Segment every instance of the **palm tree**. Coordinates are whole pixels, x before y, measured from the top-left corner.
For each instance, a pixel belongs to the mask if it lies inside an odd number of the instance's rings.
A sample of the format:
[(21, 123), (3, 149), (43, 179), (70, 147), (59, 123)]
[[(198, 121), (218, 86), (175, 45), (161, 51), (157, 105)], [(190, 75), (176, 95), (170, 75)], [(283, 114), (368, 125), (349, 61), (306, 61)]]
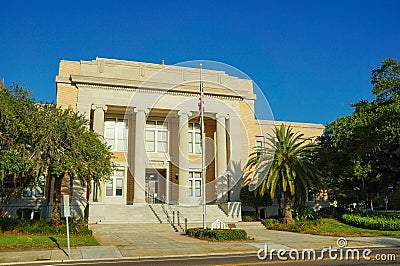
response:
[(256, 151), (251, 154), (247, 163), (244, 176), (245, 182), (252, 184), (256, 187), (258, 193), (263, 196), (266, 191), (269, 191), (271, 198), (275, 198), (276, 192), (282, 191), (284, 194), (284, 223), (289, 224), (293, 224), (292, 211), (292, 201), (295, 194), (305, 194), (312, 185), (318, 186), (318, 174), (313, 165), (311, 159), (311, 153), (315, 145), (310, 142), (306, 143), (308, 140), (303, 138), (303, 134), (293, 132), (291, 127), (281, 124), (279, 128), (275, 127), (273, 131), (274, 135), (269, 135), (268, 141), (271, 147), (257, 147)]

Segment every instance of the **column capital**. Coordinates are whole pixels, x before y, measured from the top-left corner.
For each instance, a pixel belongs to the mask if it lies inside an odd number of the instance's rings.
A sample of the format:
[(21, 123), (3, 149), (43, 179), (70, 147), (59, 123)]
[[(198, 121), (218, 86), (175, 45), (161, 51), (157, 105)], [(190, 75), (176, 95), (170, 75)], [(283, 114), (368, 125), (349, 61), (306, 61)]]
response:
[(184, 110), (180, 110), (179, 112), (178, 110), (178, 116), (186, 115), (187, 116), (191, 116), (192, 114), (192, 112)]
[(107, 105), (103, 104), (92, 104), (91, 108), (92, 110), (101, 109), (104, 111), (107, 111), (108, 108)]
[(143, 113), (147, 114), (149, 113), (149, 109), (148, 108), (140, 107), (135, 107), (133, 111), (135, 112), (133, 113), (145, 112)]
[(229, 119), (229, 114), (219, 113), (218, 113), (215, 115), (216, 119)]

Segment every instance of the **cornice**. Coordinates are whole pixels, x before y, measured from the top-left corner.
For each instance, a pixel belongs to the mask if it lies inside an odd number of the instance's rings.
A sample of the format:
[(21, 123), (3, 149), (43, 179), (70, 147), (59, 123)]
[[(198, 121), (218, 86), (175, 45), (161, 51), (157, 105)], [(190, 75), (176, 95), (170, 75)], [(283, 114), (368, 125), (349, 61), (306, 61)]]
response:
[[(174, 87), (170, 84), (154, 82), (146, 82), (145, 86), (141, 81), (121, 79), (98, 77), (78, 75), (71, 75), (69, 82), (70, 83), (75, 85), (79, 88), (87, 87), (90, 88), (94, 88), (104, 90), (125, 91), (136, 91), (150, 93), (163, 93), (175, 95), (192, 96), (197, 97), (199, 93), (197, 87), (192, 85), (186, 84)], [(242, 95), (227, 94), (223, 94), (208, 92), (206, 92), (205, 95), (213, 98), (235, 100), (251, 99), (251, 97)], [(63, 78), (62, 81), (66, 81)]]

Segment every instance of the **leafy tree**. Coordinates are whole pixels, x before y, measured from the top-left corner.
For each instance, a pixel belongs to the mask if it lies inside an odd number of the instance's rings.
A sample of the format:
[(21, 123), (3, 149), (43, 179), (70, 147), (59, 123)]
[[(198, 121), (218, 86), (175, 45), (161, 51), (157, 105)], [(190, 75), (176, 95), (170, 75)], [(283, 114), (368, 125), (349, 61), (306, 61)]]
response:
[(8, 215), (7, 209), (22, 193), (23, 188), (29, 184), (33, 177), (37, 176), (38, 170), (36, 163), (32, 160), (30, 150), (32, 146), (30, 137), (33, 129), (30, 125), (35, 119), (35, 113), (31, 111), (35, 109), (35, 103), (29, 96), (29, 92), (21, 88), (17, 85), (13, 85), (9, 90), (0, 85), (0, 174), (1, 182), (0, 186), (1, 190), (0, 194), (1, 198), (1, 216)]
[(360, 193), (366, 201), (370, 202), (372, 208), (373, 200), (379, 197), (379, 193), (386, 193), (388, 185), (397, 183), (400, 170), (400, 64), (392, 58), (383, 61), (380, 68), (372, 70), (371, 83), (373, 87), (372, 92), (377, 98), (370, 102), (362, 100), (352, 105), (354, 110), (351, 115), (339, 118), (326, 126), (326, 131), (320, 139), (321, 143), (317, 158), (319, 169), (324, 172), (325, 180), (328, 184), (329, 195), (345, 202), (355, 202), (355, 196), (354, 187), (361, 187)]
[(255, 216), (258, 217), (258, 208), (262, 206), (269, 206), (273, 203), (268, 193), (261, 196), (256, 190), (254, 191), (250, 191), (248, 186), (245, 186), (241, 188), (240, 195), (240, 199), (241, 199), (243, 203), (255, 209)]
[(11, 180), (15, 183), (10, 187), (14, 191), (13, 196), (20, 195), (19, 190), (34, 180), (45, 171), (46, 175), (46, 195), (49, 204), (53, 202), (52, 222), (57, 225), (61, 223), (60, 211), (61, 193), (62, 187), (71, 187), (73, 180), (78, 179), (83, 186), (87, 186), (90, 191), (92, 182), (98, 184), (112, 173), (111, 154), (107, 146), (96, 133), (88, 129), (88, 121), (82, 116), (70, 110), (63, 110), (52, 104), (35, 104), (33, 99), (29, 98), (29, 93), (15, 85), (11, 90), (0, 89), (1, 102), (0, 109), (0, 139), (4, 151), (0, 155), (0, 165), (3, 175), (2, 180)]
[(284, 193), (284, 223), (289, 224), (293, 224), (292, 211), (292, 202), (295, 195), (305, 195), (312, 185), (318, 185), (318, 176), (311, 159), (314, 146), (311, 142), (307, 143), (308, 140), (302, 138), (303, 134), (293, 132), (291, 127), (283, 124), (279, 127), (274, 127), (274, 135), (270, 135), (268, 139), (270, 147), (258, 148), (263, 150), (260, 154), (259, 150), (251, 154), (246, 165), (245, 178), (251, 177), (253, 180), (260, 176), (263, 180), (257, 190), (260, 195), (264, 195), (268, 191), (272, 199), (276, 196), (276, 192), (280, 190)]
[(373, 86), (372, 93), (376, 96), (378, 100), (389, 99), (396, 95), (400, 95), (400, 65), (395, 58), (390, 58), (383, 61), (381, 67), (376, 69), (372, 70), (371, 83)]

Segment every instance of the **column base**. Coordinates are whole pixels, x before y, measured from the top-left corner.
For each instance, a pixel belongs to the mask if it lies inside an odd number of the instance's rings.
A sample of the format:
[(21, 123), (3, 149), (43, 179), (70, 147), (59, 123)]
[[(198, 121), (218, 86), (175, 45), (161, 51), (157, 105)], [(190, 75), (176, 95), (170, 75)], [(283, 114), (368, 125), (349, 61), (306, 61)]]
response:
[(145, 199), (134, 199), (133, 202), (133, 204), (138, 203), (142, 203), (140, 204), (147, 203)]

